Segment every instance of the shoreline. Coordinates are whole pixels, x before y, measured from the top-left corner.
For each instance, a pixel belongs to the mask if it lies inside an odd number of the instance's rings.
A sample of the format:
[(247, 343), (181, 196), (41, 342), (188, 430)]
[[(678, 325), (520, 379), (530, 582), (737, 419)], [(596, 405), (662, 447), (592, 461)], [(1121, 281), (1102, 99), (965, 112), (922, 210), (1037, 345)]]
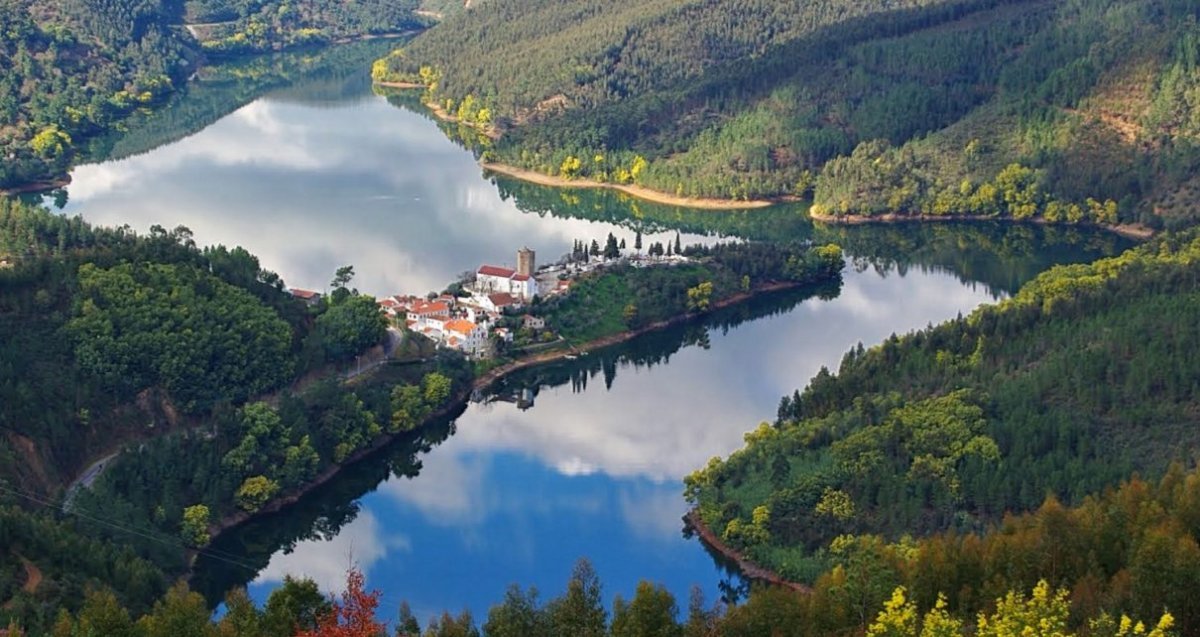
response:
[(696, 509), (692, 509), (684, 516), (685, 528), (695, 531), (705, 546), (736, 565), (742, 576), (755, 581), (765, 582), (772, 585), (785, 587), (797, 592), (806, 594), (813, 592), (810, 586), (788, 580), (770, 569), (757, 565), (741, 552), (726, 544), (702, 521)]
[[(612, 189), (649, 202), (691, 208), (718, 210), (741, 210), (763, 208), (787, 201), (786, 197), (775, 199), (759, 199), (744, 201), (725, 199), (684, 197), (645, 187), (631, 184), (616, 184), (584, 179), (568, 179), (547, 175), (501, 163), (480, 161), (480, 165), (485, 171), (500, 174), (523, 181), (540, 185), (563, 188)], [(498, 140), (502, 133), (494, 126), (483, 127), (469, 122), (463, 122), (436, 103), (423, 101), (423, 105), (442, 121), (468, 126), (477, 130), (493, 140)], [(423, 84), (411, 82), (394, 82), (374, 81), (374, 85), (407, 90), (427, 88)]]
[[(365, 447), (356, 451), (340, 462), (333, 463), (317, 474), (313, 479), (296, 489), (273, 498), (253, 513), (241, 510), (230, 514), (210, 524), (207, 529), (210, 537), (209, 543), (199, 550), (204, 550), (211, 545), (223, 534), (263, 516), (281, 512), (297, 503), (312, 492), (336, 478), (342, 471), (387, 447), (401, 436), (418, 430), (441, 418), (449, 416), (457, 410), (465, 407), (471, 393), (469, 387), (451, 396), (446, 405), (430, 414), (420, 423), (412, 429), (402, 432), (382, 434)], [(192, 569), (199, 552), (196, 548), (188, 548), (185, 553), (185, 558), (188, 565), (184, 578), (189, 581), (193, 574)]]
[(0, 196), (9, 196), (32, 193), (44, 192), (60, 188), (65, 187), (71, 183), (72, 179), (69, 173), (61, 176), (50, 179), (30, 182), (6, 188), (0, 188)]
[[(429, 415), (413, 429), (403, 432), (382, 434), (365, 447), (353, 453), (341, 462), (331, 464), (316, 475), (312, 480), (289, 492), (275, 497), (254, 512), (236, 511), (209, 524), (207, 529), (210, 537), (209, 543), (203, 549), (217, 541), (220, 536), (260, 517), (281, 512), (292, 506), (317, 489), (333, 480), (344, 470), (385, 448), (401, 436), (421, 429), (438, 420), (466, 408), (471, 394), (487, 388), (511, 374), (517, 371), (562, 360), (568, 356), (599, 349), (629, 341), (639, 336), (700, 318), (705, 314), (686, 313), (633, 330), (628, 330), (590, 341), (568, 349), (530, 355), (495, 368), (474, 379), (470, 384), (453, 395), (447, 404)], [(812, 282), (767, 282), (747, 292), (741, 292), (712, 303), (709, 312), (729, 307), (752, 299), (762, 295), (801, 287)], [(189, 580), (199, 551), (191, 547), (185, 553), (187, 568), (184, 578)]]
[(485, 171), (503, 175), (538, 185), (562, 188), (609, 189), (619, 191), (634, 197), (655, 203), (684, 207), (717, 210), (737, 210), (758, 209), (776, 205), (780, 201), (760, 199), (745, 201), (705, 198), (694, 198), (679, 196), (637, 185), (607, 183), (586, 179), (569, 179), (548, 175), (495, 162), (481, 162), (480, 165)]
[(1029, 223), (1052, 227), (1079, 227), (1105, 230), (1130, 239), (1145, 241), (1156, 235), (1157, 231), (1140, 224), (1122, 224), (1110, 225), (1085, 222), (1072, 224), (1068, 223), (1051, 222), (1037, 216), (1025, 219), (1014, 219), (1010, 217), (974, 215), (906, 215), (894, 213), (872, 216), (854, 214), (846, 215), (833, 215), (813, 212), (810, 208), (809, 216), (813, 221), (835, 225), (851, 225), (886, 224), (912, 222), (993, 222), (997, 221), (1022, 224)]

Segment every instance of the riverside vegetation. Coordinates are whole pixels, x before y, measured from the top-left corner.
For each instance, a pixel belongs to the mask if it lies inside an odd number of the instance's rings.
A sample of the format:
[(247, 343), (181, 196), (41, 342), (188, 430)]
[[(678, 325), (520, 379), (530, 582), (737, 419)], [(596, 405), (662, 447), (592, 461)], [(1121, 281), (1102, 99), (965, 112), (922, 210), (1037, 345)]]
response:
[(376, 78), (424, 84), (427, 100), (464, 121), (494, 128), (504, 135), (484, 152), (486, 159), (562, 177), (635, 184), (685, 196), (745, 199), (812, 195), (816, 214), (831, 216), (929, 215), (1034, 218), (1052, 222), (1141, 223), (1156, 227), (1188, 225), (1194, 216), (1196, 53), (1196, 3), (1189, 0), (1094, 0), (1006, 3), (982, 0), (886, 3), (838, 2), (824, 4), (747, 0), (702, 3), (686, 0), (631, 6), (607, 2), (492, 0), (484, 8), (455, 15), (376, 64)]
[[(0, 245), (7, 267), (0, 269), (0, 361), (0, 399), (6, 407), (0, 415), (0, 497), (5, 511), (2, 595), (13, 600), (4, 612), (41, 627), (56, 606), (78, 607), (88, 586), (111, 586), (132, 609), (147, 609), (166, 589), (169, 575), (184, 570), (184, 545), (203, 546), (218, 521), (237, 511), (254, 511), (276, 495), (290, 492), (376, 440), (381, 434), (414, 427), (470, 379), (466, 362), (452, 356), (385, 372), (358, 387), (321, 379), (294, 393), (285, 389), (303, 375), (328, 376), (330, 367), (349, 360), (384, 337), (385, 323), (374, 300), (345, 287), (348, 277), (341, 276), (327, 302), (310, 308), (283, 290), (283, 281), (241, 248), (197, 248), (186, 229), (151, 228), (149, 235), (99, 228), (8, 199), (0, 200)], [(66, 502), (61, 489), (90, 459), (133, 445), (92, 487)], [(37, 594), (17, 590), (23, 562), (35, 564), (44, 578)], [(56, 517), (58, 508), (69, 509), (73, 517)]]
[[(774, 570), (804, 589), (755, 587), (743, 602), (711, 607), (694, 598), (682, 622), (673, 596), (650, 582), (606, 610), (598, 577), (580, 563), (563, 594), (543, 606), (534, 591), (512, 588), (481, 626), (487, 635), (1091, 635), (1102, 637), (1200, 635), (1200, 486), (1195, 457), (1200, 235), (1167, 233), (1118, 257), (1047, 271), (1008, 300), (944, 324), (847, 353), (837, 374), (824, 370), (779, 406), (777, 421), (747, 433), (745, 448), (688, 476), (684, 489), (701, 523), (731, 551)], [(633, 7), (603, 2), (487, 0), (375, 65), (375, 79), (420, 82), (429, 100), (467, 124), (502, 133), (484, 157), (560, 176), (638, 184), (678, 194), (742, 199), (811, 195), (820, 216), (955, 215), (1179, 228), (1194, 222), (1197, 5), (1189, 0), (960, 1), (805, 5), (761, 0), (667, 1)], [(346, 598), (332, 606), (309, 581), (288, 580), (260, 610), (235, 590), (220, 621), (177, 578), (223, 524), (260, 510), (392, 434), (420, 438), (415, 425), (452, 405), (473, 377), (463, 358), (443, 356), (348, 383), (319, 378), (383, 336), (378, 309), (340, 276), (330, 299), (310, 309), (284, 293), (282, 281), (242, 249), (196, 248), (187, 229), (101, 229), (5, 199), (0, 208), (0, 590), (11, 635), (380, 635), (375, 594), (352, 571)], [(289, 16), (282, 4), (238, 5), (221, 15), (216, 4), (10, 2), (0, 10), (3, 113), (4, 185), (54, 177), (71, 163), (75, 142), (164, 97), (194, 65), (197, 49), (173, 27), (181, 10), (232, 22), (230, 36), (289, 38), (308, 26), (285, 19), (333, 14), (304, 4)], [(611, 272), (580, 283), (583, 295), (543, 310), (556, 329), (584, 340), (654, 322), (660, 305), (692, 312), (772, 278), (803, 278), (789, 263), (830, 270), (833, 253), (750, 245), (712, 247), (699, 263), (661, 272)], [(424, 630), (401, 608), (396, 634), (478, 635), (473, 617), (444, 614)], [(122, 457), (87, 490), (64, 502), (61, 487), (88, 461), (123, 447)]]
[[(1164, 238), (1095, 264), (1055, 267), (1024, 286), (1015, 297), (945, 324), (846, 354), (836, 376), (823, 368), (804, 391), (782, 399), (777, 420), (746, 435), (746, 447), (691, 474), (685, 489), (702, 522), (728, 544), (794, 581), (821, 581), (817, 574), (837, 563), (846, 577), (859, 568), (868, 573), (915, 552), (919, 569), (896, 577), (921, 591), (927, 608), (938, 590), (951, 596), (952, 603), (978, 609), (1006, 589), (1031, 586), (1034, 577), (1049, 577), (1053, 584), (1072, 588), (1076, 613), (1170, 607), (1185, 635), (1200, 631), (1200, 610), (1190, 596), (1198, 581), (1197, 527), (1171, 518), (1190, 515), (1196, 479), (1171, 462), (1192, 463), (1199, 370), (1188, 355), (1198, 344), (1200, 237), (1191, 232)], [(1158, 488), (1136, 480), (1113, 492), (1116, 484), (1138, 474), (1164, 476)], [(1008, 513), (1035, 510), (1035, 514), (1014, 518)], [(1066, 512), (1059, 500), (1080, 505)]]
[[(142, 109), (157, 106), (186, 83), (208, 54), (239, 54), (321, 43), (369, 33), (411, 30), (424, 24), (413, 17), (414, 3), (345, 3), (322, 0), (248, 2), (225, 0), (190, 0), (186, 3), (162, 0), (67, 1), (31, 0), (2, 0), (0, 7), (0, 127), (0, 189), (44, 186), (61, 178), (74, 163), (86, 140), (121, 127), (124, 119)], [(210, 40), (199, 41), (181, 26), (190, 22), (221, 21)]]
[[(0, 557), (0, 596), (11, 600), (1, 612), (36, 630), (49, 628), (58, 608), (77, 609), (91, 588), (106, 588), (135, 613), (145, 612), (167, 591), (169, 579), (187, 570), (185, 546), (203, 551), (214, 533), (292, 494), (302, 493), (314, 480), (392, 436), (407, 434), (460, 401), (474, 378), (466, 359), (447, 351), (408, 365), (383, 367), (364, 378), (345, 383), (331, 374), (331, 367), (352, 360), (384, 338), (385, 322), (374, 299), (351, 290), (352, 268), (338, 270), (328, 298), (311, 307), (288, 295), (279, 276), (261, 269), (256, 258), (239, 248), (197, 248), (187, 228), (152, 228), (148, 235), (94, 227), (12, 199), (0, 200), (0, 250), (7, 266), (0, 270), (0, 351), (5, 352), (0, 397), (7, 406), (0, 420), (0, 490), (7, 550)], [(702, 313), (737, 294), (776, 281), (813, 284), (836, 279), (844, 264), (840, 248), (747, 244), (691, 249), (692, 261), (682, 266), (613, 270), (579, 281), (579, 291), (537, 310), (577, 341), (613, 335), (605, 313), (592, 306), (615, 295), (648, 308), (618, 326), (618, 332), (688, 313)], [(90, 460), (118, 450), (121, 456), (89, 487), (61, 500), (62, 486)], [(579, 324), (580, 312), (590, 307), (604, 320), (596, 327)], [(22, 588), (28, 563), (41, 575), (36, 591)]]

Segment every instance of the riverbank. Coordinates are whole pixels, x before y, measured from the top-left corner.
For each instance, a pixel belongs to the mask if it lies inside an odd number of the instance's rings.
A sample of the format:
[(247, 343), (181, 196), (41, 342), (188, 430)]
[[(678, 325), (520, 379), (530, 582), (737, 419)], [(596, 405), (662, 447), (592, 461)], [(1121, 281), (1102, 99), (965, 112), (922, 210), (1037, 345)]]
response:
[[(532, 367), (564, 359), (569, 357), (622, 343), (643, 335), (703, 317), (705, 314), (687, 313), (667, 320), (655, 322), (634, 330), (628, 330), (573, 346), (568, 349), (546, 352), (524, 357), (493, 369), (478, 377), (474, 382), (474, 390), (479, 391), (484, 390), (513, 372)], [(710, 312), (745, 302), (762, 295), (797, 288), (807, 284), (802, 282), (767, 282), (748, 292), (740, 292), (712, 303)]]
[(481, 167), (486, 171), (541, 185), (562, 188), (608, 189), (619, 191), (634, 197), (655, 203), (692, 208), (718, 210), (734, 210), (757, 209), (771, 206), (778, 202), (768, 200), (751, 200), (745, 201), (705, 198), (695, 198), (679, 196), (636, 185), (618, 184), (582, 179), (569, 179), (553, 176), (494, 162), (482, 162)]
[[(446, 405), (430, 414), (412, 430), (403, 432), (382, 434), (367, 446), (352, 453), (342, 461), (333, 463), (321, 471), (311, 480), (300, 487), (289, 492), (275, 497), (254, 512), (238, 511), (212, 523), (207, 528), (210, 538), (210, 544), (216, 541), (219, 536), (262, 516), (280, 512), (300, 501), (310, 493), (333, 480), (345, 469), (381, 451), (402, 436), (424, 427), (441, 419), (455, 417), (464, 410), (471, 393), (471, 386), (459, 390), (448, 399)], [(189, 571), (186, 577), (190, 578), (191, 574), (190, 570), (200, 552), (194, 549), (188, 549), (186, 557)]]
[(745, 554), (728, 545), (701, 520), (697, 512), (694, 508), (683, 517), (687, 528), (695, 532), (706, 546), (724, 558), (736, 565), (740, 573), (749, 579), (787, 588), (803, 593), (811, 593), (811, 587), (800, 583), (789, 581), (773, 571), (760, 566), (751, 561)]
[(1043, 218), (1014, 219), (1010, 217), (975, 215), (906, 215), (894, 213), (872, 216), (852, 214), (848, 215), (835, 215), (815, 213), (810, 209), (809, 214), (813, 221), (831, 224), (846, 225), (858, 225), (915, 222), (981, 222), (1004, 221), (1012, 223), (1031, 223), (1050, 226), (1070, 226), (1102, 229), (1134, 240), (1146, 240), (1152, 238), (1157, 232), (1153, 229), (1140, 224), (1119, 224), (1113, 225), (1090, 223), (1067, 224), (1048, 221)]
[(10, 196), (29, 193), (43, 192), (64, 187), (71, 183), (71, 178), (69, 174), (51, 179), (31, 182), (6, 188), (0, 188), (0, 196)]
[[(585, 179), (568, 179), (544, 174), (496, 162), (481, 162), (481, 166), (485, 171), (504, 175), (516, 179), (540, 185), (563, 188), (612, 189), (649, 202), (683, 207), (718, 210), (740, 210), (768, 207), (785, 200), (754, 200), (744, 201), (708, 198), (684, 197), (636, 185), (608, 183)], [(423, 105), (442, 121), (470, 126), (493, 140), (498, 140), (502, 133), (494, 126), (483, 126), (469, 122), (464, 122), (436, 103), (423, 101)], [(375, 81), (374, 85), (406, 90), (427, 88), (423, 84), (410, 82), (393, 82)]]
[[(455, 416), (465, 410), (471, 394), (484, 390), (505, 377), (517, 371), (562, 360), (575, 355), (622, 343), (642, 335), (686, 322), (703, 318), (705, 314), (688, 313), (650, 324), (636, 330), (628, 330), (569, 348), (525, 357), (493, 369), (478, 377), (468, 386), (455, 393), (445, 406), (426, 417), (414, 430), (418, 430), (442, 419)], [(283, 511), (320, 487), (330, 482), (344, 470), (382, 450), (409, 431), (393, 434), (383, 434), (366, 447), (355, 452), (339, 463), (331, 464), (302, 486), (285, 494), (275, 497), (255, 512), (237, 511), (210, 524), (208, 528), (210, 543), (217, 541), (218, 537), (259, 517)], [(710, 312), (742, 303), (766, 294), (799, 288), (807, 283), (786, 281), (765, 283), (747, 292), (741, 292), (712, 303)], [(189, 550), (186, 556), (190, 569), (199, 553), (195, 550)]]

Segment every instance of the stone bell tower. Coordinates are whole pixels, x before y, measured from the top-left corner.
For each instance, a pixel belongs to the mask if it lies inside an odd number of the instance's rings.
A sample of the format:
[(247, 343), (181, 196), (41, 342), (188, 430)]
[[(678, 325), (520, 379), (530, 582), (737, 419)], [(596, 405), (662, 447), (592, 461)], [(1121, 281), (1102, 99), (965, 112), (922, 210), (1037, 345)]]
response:
[(535, 251), (526, 247), (524, 247), (517, 251), (517, 264), (516, 273), (520, 275), (533, 276), (535, 269)]

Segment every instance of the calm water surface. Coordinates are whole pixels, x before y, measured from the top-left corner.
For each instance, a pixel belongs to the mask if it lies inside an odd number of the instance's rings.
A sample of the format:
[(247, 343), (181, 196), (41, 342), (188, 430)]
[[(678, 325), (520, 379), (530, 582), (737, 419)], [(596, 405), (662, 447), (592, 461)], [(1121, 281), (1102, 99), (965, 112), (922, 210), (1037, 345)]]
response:
[(229, 586), (246, 584), (260, 600), (288, 574), (314, 577), (327, 591), (337, 592), (347, 566), (355, 562), (384, 594), (382, 613), (389, 616), (403, 598), (425, 619), (443, 609), (470, 609), (480, 622), (510, 582), (537, 586), (545, 600), (560, 593), (577, 557), (592, 559), (607, 593), (630, 597), (639, 578), (664, 583), (685, 606), (689, 587), (698, 584), (712, 600), (726, 577), (697, 541), (682, 538), (681, 478), (713, 457), (740, 447), (744, 431), (773, 416), (780, 396), (803, 385), (823, 365), (835, 367), (846, 349), (955, 316), (1008, 293), (1048, 265), (1114, 253), (1125, 246), (1112, 237), (1017, 226), (963, 226), (814, 229), (798, 208), (744, 213), (715, 213), (641, 204), (608, 192), (561, 191), (484, 178), (471, 152), (455, 144), (424, 114), (396, 106), (404, 98), (372, 95), (364, 70), (374, 50), (329, 69), (289, 73), (286, 59), (258, 75), (254, 88), (224, 79), (198, 83), (170, 109), (149, 117), (139, 131), (105, 149), (113, 159), (75, 169), (65, 211), (105, 225), (189, 227), (200, 244), (243, 245), (294, 286), (323, 289), (337, 266), (355, 264), (359, 289), (376, 295), (439, 289), (457, 274), (483, 263), (512, 264), (516, 248), (528, 244), (543, 258), (568, 251), (572, 241), (645, 231), (648, 240), (668, 240), (681, 230), (685, 242), (723, 236), (773, 240), (808, 238), (841, 242), (854, 259), (839, 289), (788, 293), (580, 359), (522, 373), (457, 417), (360, 464), (286, 513), (262, 519), (220, 539), (216, 546), (247, 566), (201, 560), (194, 584), (215, 599)]

